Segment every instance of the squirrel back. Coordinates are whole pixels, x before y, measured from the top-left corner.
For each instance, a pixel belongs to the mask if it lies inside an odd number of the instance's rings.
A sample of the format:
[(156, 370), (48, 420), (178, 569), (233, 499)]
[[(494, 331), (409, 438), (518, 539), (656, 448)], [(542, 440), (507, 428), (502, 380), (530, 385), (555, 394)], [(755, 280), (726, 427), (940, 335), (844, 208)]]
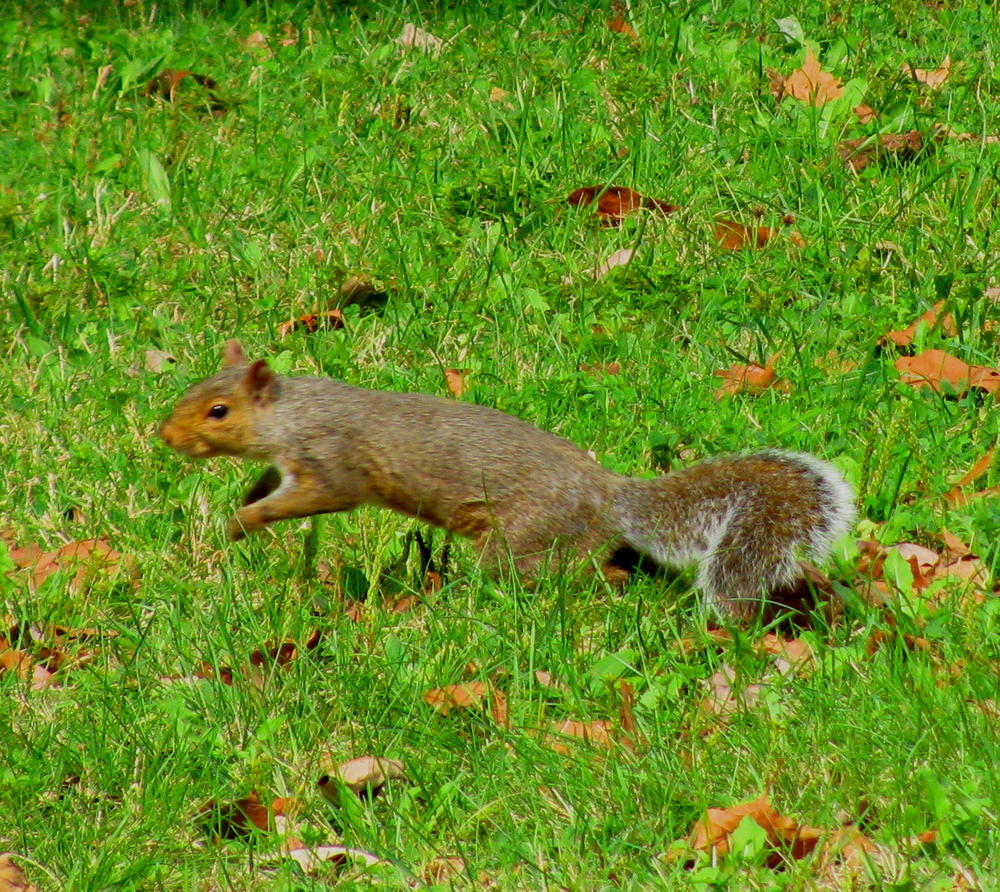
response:
[(811, 456), (774, 451), (710, 460), (656, 479), (630, 478), (611, 473), (570, 442), (497, 410), (429, 395), (366, 390), (325, 378), (277, 376), (264, 361), (249, 363), (237, 341), (227, 342), (222, 371), (190, 388), (161, 427), (160, 436), (175, 450), (195, 458), (229, 455), (271, 462), (228, 526), (234, 540), (280, 519), (349, 510), (364, 503), (387, 507), (473, 539), (489, 569), (501, 570), (510, 563), (526, 579), (538, 575), (544, 561), (598, 564), (610, 578), (619, 579), (623, 571), (614, 564), (614, 553), (626, 545), (664, 565), (699, 564), (698, 584), (713, 605), (734, 616), (750, 615), (774, 590), (799, 578), (799, 556), (820, 560), (853, 518), (851, 491), (835, 469)]

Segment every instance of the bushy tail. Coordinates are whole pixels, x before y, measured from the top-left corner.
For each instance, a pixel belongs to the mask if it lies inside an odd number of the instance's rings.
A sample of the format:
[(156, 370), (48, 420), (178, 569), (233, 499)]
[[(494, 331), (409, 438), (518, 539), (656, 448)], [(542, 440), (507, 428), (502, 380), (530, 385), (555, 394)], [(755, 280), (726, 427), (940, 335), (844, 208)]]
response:
[(711, 603), (731, 614), (744, 615), (752, 612), (773, 592), (801, 578), (800, 557), (819, 562), (825, 560), (834, 541), (848, 529), (854, 517), (854, 494), (836, 468), (808, 454), (767, 451), (744, 456), (717, 458), (653, 480), (632, 480), (623, 485), (614, 504), (624, 542), (661, 564), (672, 566), (698, 562), (698, 585)]

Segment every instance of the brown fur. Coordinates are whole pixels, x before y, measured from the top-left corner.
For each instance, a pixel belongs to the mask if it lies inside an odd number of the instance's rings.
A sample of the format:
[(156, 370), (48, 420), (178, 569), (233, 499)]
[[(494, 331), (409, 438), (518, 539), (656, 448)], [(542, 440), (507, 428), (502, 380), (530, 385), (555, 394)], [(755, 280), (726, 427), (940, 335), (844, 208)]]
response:
[(275, 376), (263, 361), (248, 364), (237, 341), (226, 344), (223, 371), (190, 387), (159, 432), (175, 450), (196, 458), (230, 455), (272, 462), (228, 525), (234, 540), (280, 519), (349, 510), (364, 503), (384, 506), (473, 539), (489, 569), (500, 570), (511, 561), (522, 576), (532, 579), (546, 560), (605, 566), (607, 576), (618, 579), (623, 574), (609, 559), (621, 546), (629, 546), (663, 564), (700, 563), (699, 584), (713, 603), (735, 615), (746, 615), (771, 591), (795, 578), (798, 552), (821, 560), (833, 537), (845, 529), (852, 512), (848, 488), (833, 469), (812, 457), (776, 452), (712, 460), (654, 480), (632, 479), (609, 472), (570, 442), (494, 409), (431, 396), (359, 389), (331, 379)]

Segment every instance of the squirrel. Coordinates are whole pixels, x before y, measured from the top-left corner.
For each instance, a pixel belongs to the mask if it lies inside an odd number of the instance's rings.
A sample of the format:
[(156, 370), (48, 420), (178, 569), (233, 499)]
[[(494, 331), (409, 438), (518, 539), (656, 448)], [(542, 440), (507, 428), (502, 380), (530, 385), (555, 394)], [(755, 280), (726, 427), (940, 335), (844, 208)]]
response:
[(820, 562), (854, 518), (852, 490), (835, 468), (812, 455), (774, 450), (710, 459), (654, 479), (633, 478), (610, 472), (571, 442), (498, 410), (430, 395), (362, 389), (328, 378), (279, 376), (262, 360), (249, 363), (238, 340), (225, 343), (222, 371), (189, 387), (158, 433), (172, 449), (194, 458), (228, 455), (271, 463), (228, 524), (233, 541), (278, 520), (350, 510), (364, 503), (384, 506), (473, 540), (488, 571), (501, 572), (510, 562), (525, 581), (532, 582), (552, 555), (603, 570), (607, 578), (620, 582), (628, 573), (616, 555), (641, 555), (669, 568), (697, 564), (697, 585), (710, 605), (733, 619), (749, 619), (780, 589), (794, 586), (803, 576), (800, 557)]

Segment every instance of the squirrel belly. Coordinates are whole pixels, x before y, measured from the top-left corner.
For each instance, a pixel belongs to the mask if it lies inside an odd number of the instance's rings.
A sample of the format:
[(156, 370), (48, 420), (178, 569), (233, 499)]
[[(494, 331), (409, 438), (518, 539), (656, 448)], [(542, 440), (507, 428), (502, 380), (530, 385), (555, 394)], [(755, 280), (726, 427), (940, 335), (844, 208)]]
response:
[(264, 361), (249, 363), (237, 341), (227, 342), (222, 371), (190, 387), (160, 429), (161, 438), (177, 451), (194, 458), (228, 455), (271, 462), (228, 524), (233, 540), (282, 519), (350, 510), (362, 504), (380, 505), (473, 539), (488, 570), (500, 571), (511, 565), (526, 580), (539, 575), (544, 563), (602, 566), (609, 577), (620, 578), (624, 569), (615, 566), (613, 555), (624, 545), (668, 567), (698, 563), (697, 584), (713, 607), (738, 618), (753, 614), (771, 592), (800, 578), (799, 557), (822, 560), (853, 517), (853, 497), (838, 471), (813, 456), (775, 451), (713, 459), (655, 479), (628, 478), (610, 472), (569, 441), (494, 409), (432, 396), (361, 389), (327, 378), (276, 376)]

